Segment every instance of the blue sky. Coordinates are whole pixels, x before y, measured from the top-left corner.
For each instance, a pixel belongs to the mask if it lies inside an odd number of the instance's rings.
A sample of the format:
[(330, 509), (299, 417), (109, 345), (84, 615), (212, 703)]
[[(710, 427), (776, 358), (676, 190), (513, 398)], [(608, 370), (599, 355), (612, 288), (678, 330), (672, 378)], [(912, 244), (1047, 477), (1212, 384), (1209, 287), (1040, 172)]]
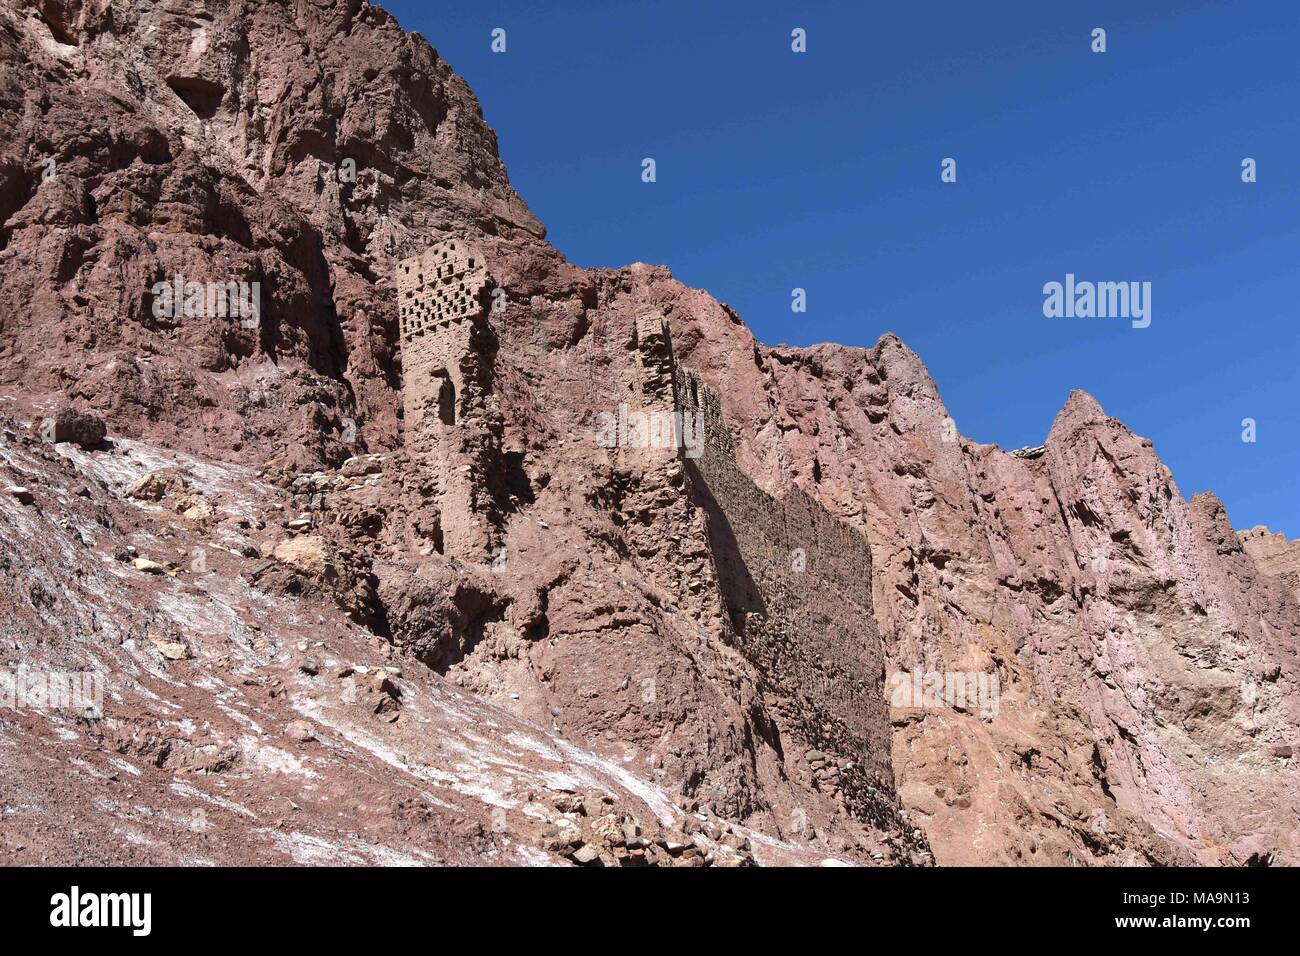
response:
[[(406, 29), (420, 31), (475, 89), (515, 185), (566, 257), (583, 267), (655, 262), (734, 307), (763, 342), (799, 345), (828, 341), (867, 346), (893, 330), (923, 358), (963, 434), (1008, 448), (1040, 443), (1071, 388), (1082, 388), (1155, 446), (1184, 492), (1217, 491), (1237, 528), (1263, 524), (1300, 538), (1300, 415), (1296, 415), (1300, 327), (1300, 6), (1293, 2), (1044, 2), (875, 4), (668, 2), (490, 2), (447, 4), (392, 0), (383, 4)], [(1070, 272), (1082, 280), (1152, 282), (1152, 325), (1136, 330), (1124, 319), (1043, 317), (1043, 285)], [(1107, 53), (1090, 51), (1093, 27), (1106, 28)], [(957, 182), (939, 181), (944, 157), (957, 159)], [(656, 159), (657, 183), (641, 182), (642, 158)], [(807, 30), (807, 53), (790, 51), (793, 28)], [(794, 287), (807, 289), (807, 313), (789, 308)], [(1245, 156), (1258, 163), (1257, 183), (1240, 181)], [(506, 30), (506, 53), (491, 53), (491, 30)], [(1241, 441), (1245, 418), (1256, 420), (1257, 441)]]

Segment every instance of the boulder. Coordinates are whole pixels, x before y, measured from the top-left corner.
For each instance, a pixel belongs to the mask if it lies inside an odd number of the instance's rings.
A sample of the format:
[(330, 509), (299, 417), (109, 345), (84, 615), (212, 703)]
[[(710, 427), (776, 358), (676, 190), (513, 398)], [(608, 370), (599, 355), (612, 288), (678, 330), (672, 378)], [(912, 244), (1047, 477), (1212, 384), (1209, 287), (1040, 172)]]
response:
[(139, 500), (160, 501), (168, 494), (184, 491), (188, 486), (187, 480), (179, 474), (171, 471), (156, 471), (141, 476), (124, 490), (125, 497)]
[(58, 442), (70, 442), (84, 448), (91, 449), (99, 447), (104, 441), (108, 432), (105, 423), (96, 415), (78, 406), (70, 405), (62, 405), (50, 416), (41, 421), (40, 426), (42, 437), (49, 441)]

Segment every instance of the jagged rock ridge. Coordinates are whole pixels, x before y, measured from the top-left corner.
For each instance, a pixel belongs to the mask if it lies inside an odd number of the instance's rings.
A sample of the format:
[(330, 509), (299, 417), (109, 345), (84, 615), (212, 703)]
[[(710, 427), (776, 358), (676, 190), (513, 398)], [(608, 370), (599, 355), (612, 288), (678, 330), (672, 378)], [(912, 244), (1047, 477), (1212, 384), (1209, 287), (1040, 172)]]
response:
[[(474, 761), (493, 751), (495, 811), (464, 805), (473, 783), (452, 781), (469, 835), (424, 851), (440, 858), (499, 858), (504, 843), (572, 857), (571, 824), (583, 826), (584, 862), (654, 856), (559, 796), (538, 814), (523, 775), (500, 765), (501, 746), (529, 753), (510, 720), (547, 734), (568, 762), (603, 760), (602, 786), (627, 789), (628, 814), (690, 829), (696, 816), (665, 811), (653, 794), (675, 795), (772, 843), (768, 858), (919, 862), (946, 862), (1251, 862), (1297, 859), (1295, 595), (1248, 554), (1212, 496), (1185, 502), (1152, 449), (1079, 392), (1071, 396), (1041, 450), (1013, 456), (958, 436), (922, 363), (891, 335), (872, 349), (763, 347), (727, 307), (652, 266), (582, 271), (563, 261), (511, 187), (473, 94), (428, 44), (364, 1), (110, 5), (96, 0), (0, 4), (0, 120), (12, 133), (0, 147), (0, 386), (24, 420), (38, 420), (70, 397), (107, 420), (113, 449), (36, 459), (11, 425), (5, 464), (14, 484), (51, 490), (4, 498), (11, 665), (54, 657), (87, 667), (106, 640), (125, 649), (129, 677), (92, 740), (152, 733), (197, 761), (153, 760), (154, 743), (115, 752), (139, 758), (160, 802), (176, 799), (176, 785), (247, 789), (253, 815), (213, 810), (267, 853), (373, 856), (341, 842), (316, 803), (288, 843), (268, 807), (302, 792), (301, 777), (268, 770), (266, 737), (242, 732), (208, 692), (225, 666), (310, 723), (291, 748), (304, 768), (344, 793), (332, 748), (361, 745), (396, 772), (355, 817), (378, 821), (390, 849), (427, 839), (441, 795), (422, 790), (414, 817), (403, 791), (414, 778), (447, 781), (449, 755), (426, 752), (406, 726), (431, 717), (404, 702), (466, 689), (492, 711)], [(651, 404), (677, 373), (654, 369), (669, 347), (674, 365), (712, 390), (737, 480), (791, 508), (800, 495), (871, 548), (861, 652), (886, 669), (997, 673), (1003, 693), (996, 717), (950, 709), (892, 712), (892, 754), (874, 732), (855, 734), (856, 760), (819, 736), (828, 702), (787, 688), (735, 585), (742, 568), (770, 602), (755, 545), (725, 549), (726, 507), (712, 511), (688, 460), (598, 444), (598, 415)], [(497, 292), (485, 334), (466, 345), (474, 428), (431, 441), (440, 472), (421, 467), (408, 428), (396, 268), (441, 240), (471, 243)], [(342, 718), (338, 693), (276, 662), (320, 638), (329, 655), (394, 654), (401, 676), (374, 683)], [(168, 314), (152, 290), (178, 276), (195, 283), (259, 282), (256, 321)], [(179, 452), (202, 501), (166, 480), (158, 506), (121, 498), (149, 469), (115, 460), (123, 448), (154, 457), (160, 445)], [(56, 521), (72, 523), (86, 547), (121, 553), (110, 576), (134, 596), (51, 573), (74, 543)], [(877, 802), (851, 800), (836, 782), (850, 762), (890, 772)], [(274, 599), (287, 624), (258, 615), (264, 647), (227, 621), (199, 626), (224, 607), (244, 613)], [(262, 478), (239, 490), (192, 473), (253, 466)], [(71, 772), (63, 787), (38, 797), (57, 809), (91, 786), (87, 773)], [(201, 724), (154, 702), (178, 684)], [(817, 554), (811, 529), (782, 531), (780, 547)], [(96, 528), (75, 489), (99, 474)], [(883, 703), (872, 697), (851, 718), (880, 729)], [(647, 314), (665, 317), (670, 340), (637, 329)], [(8, 737), (56, 733), (29, 715)], [(40, 533), (51, 548), (21, 560), (23, 537)], [(9, 779), (5, 799), (34, 801), (28, 781)], [(697, 858), (729, 859), (720, 830)], [(476, 554), (447, 554), (448, 528)], [(203, 635), (177, 657), (176, 629)], [(128, 545), (165, 571), (136, 570)], [(191, 550), (221, 555), (195, 570)]]

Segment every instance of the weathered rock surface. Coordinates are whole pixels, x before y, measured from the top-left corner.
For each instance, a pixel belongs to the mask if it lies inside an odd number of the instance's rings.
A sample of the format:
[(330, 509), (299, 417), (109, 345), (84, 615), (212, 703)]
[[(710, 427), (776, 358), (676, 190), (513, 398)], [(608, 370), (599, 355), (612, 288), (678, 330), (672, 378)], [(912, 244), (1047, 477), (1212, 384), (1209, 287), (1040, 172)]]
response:
[(1265, 526), (1257, 526), (1247, 531), (1238, 531), (1238, 537), (1246, 553), (1250, 556), (1263, 574), (1278, 579), (1300, 599), (1300, 540), (1288, 540), (1281, 532), (1273, 533)]
[[(244, 554), (280, 500), (251, 468), (205, 461), (124, 438), (109, 455), (46, 444), (0, 414), (0, 469), (26, 474), (48, 492), (38, 513), (9, 497), (0, 499), (0, 610), (6, 639), (0, 651), (0, 692), (22, 691), (51, 674), (66, 682), (93, 673), (104, 679), (97, 711), (50, 699), (0, 702), (0, 865), (313, 864), (559, 864), (570, 858), (569, 832), (593, 844), (596, 857), (611, 865), (819, 864), (825, 844), (772, 838), (680, 800), (637, 768), (599, 754), (452, 684), (351, 618), (325, 593), (282, 594), (258, 586), (259, 559)], [(130, 483), (165, 466), (188, 475), (190, 485), (221, 503), (219, 525), (205, 534), (166, 509), (122, 495)], [(176, 570), (158, 575), (135, 571), (129, 550), (147, 552)]]
[(867, 530), (876, 555), (875, 608), (894, 668), (907, 671), (998, 671), (1001, 709), (994, 720), (949, 712), (902, 715), (895, 741), (895, 769), (904, 802), (915, 808), (941, 862), (1181, 859), (1229, 863), (1295, 856), (1296, 773), (1271, 750), (1293, 737), (1296, 718), (1295, 655), (1300, 626), (1295, 599), (1263, 575), (1243, 551), (1218, 501), (1207, 495), (1185, 502), (1148, 442), (1133, 435), (1083, 393), (1072, 394), (1037, 457), (1014, 457), (956, 436), (925, 369), (899, 342), (888, 337), (869, 353), (823, 347), (780, 366), (792, 391), (805, 396), (821, 392), (769, 453), (820, 462), (820, 481), (794, 476)]
[[(653, 266), (581, 271), (563, 260), (511, 186), (473, 94), (429, 45), (364, 0), (110, 4), (104, 0), (0, 1), (0, 302), (3, 480), (17, 492), (0, 497), (0, 666), (117, 674), (99, 717), (0, 709), (0, 792), (13, 862), (554, 862), (695, 865), (748, 862), (1001, 863), (1300, 862), (1296, 745), (1300, 611), (1284, 549), (1237, 535), (1212, 495), (1185, 501), (1152, 448), (1076, 391), (1041, 446), (1009, 454), (958, 435), (922, 362), (891, 334), (873, 349), (764, 347), (726, 306)], [(400, 263), (447, 239), (473, 246), (493, 296), (475, 332), (419, 373), (454, 359), (455, 409), (447, 434), (410, 429), (407, 415), (442, 414), (441, 389), (409, 391), (395, 277)], [(710, 447), (703, 458), (600, 441), (600, 418), (635, 411), (708, 410)], [(997, 676), (997, 709), (887, 707), (887, 677), (898, 670)], [(166, 309), (160, 289), (187, 283), (260, 283), (255, 316)], [(47, 443), (26, 427), (72, 401), (108, 423), (111, 448)]]

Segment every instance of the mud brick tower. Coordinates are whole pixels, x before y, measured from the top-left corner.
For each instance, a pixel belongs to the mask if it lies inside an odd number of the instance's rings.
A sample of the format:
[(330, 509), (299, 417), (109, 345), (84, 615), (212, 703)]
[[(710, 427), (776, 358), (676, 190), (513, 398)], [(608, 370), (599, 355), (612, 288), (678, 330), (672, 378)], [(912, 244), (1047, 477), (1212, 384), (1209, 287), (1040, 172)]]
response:
[(432, 542), (437, 551), (472, 560), (486, 560), (495, 539), (496, 506), (492, 489), (494, 477), (500, 473), (502, 428), (493, 393), (493, 370), (498, 343), (487, 317), (492, 285), (481, 254), (460, 240), (446, 240), (398, 263), (396, 277), (404, 381), (403, 392), (406, 449), (438, 498), (441, 514)]

